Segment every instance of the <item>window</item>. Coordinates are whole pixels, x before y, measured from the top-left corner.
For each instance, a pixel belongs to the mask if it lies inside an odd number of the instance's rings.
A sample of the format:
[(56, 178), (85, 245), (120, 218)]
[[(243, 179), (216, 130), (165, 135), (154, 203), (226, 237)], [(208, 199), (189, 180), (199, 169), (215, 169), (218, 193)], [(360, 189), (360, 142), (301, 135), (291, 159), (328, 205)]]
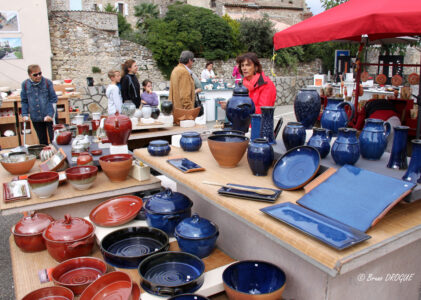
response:
[(210, 5), (211, 8), (215, 8), (216, 6), (216, 0), (211, 0)]
[(94, 11), (99, 11), (99, 8), (97, 4), (94, 4)]
[(124, 3), (118, 3), (118, 5), (117, 9), (118, 13), (123, 14), (124, 14)]

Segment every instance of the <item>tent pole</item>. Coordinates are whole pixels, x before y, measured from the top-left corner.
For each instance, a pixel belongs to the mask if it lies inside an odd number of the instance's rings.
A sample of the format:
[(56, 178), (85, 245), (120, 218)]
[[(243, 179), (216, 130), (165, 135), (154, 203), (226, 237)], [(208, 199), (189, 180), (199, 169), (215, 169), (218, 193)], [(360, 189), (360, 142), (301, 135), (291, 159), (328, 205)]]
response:
[[(418, 77), (420, 77), (419, 82), (419, 90), (417, 98), (416, 96), (418, 108), (417, 122), (416, 133), (416, 139), (419, 139), (420, 135), (421, 123), (421, 76)], [(421, 65), (421, 57), (420, 59), (420, 67)], [(420, 68), (420, 76), (421, 74), (421, 66)]]
[(360, 84), (361, 66), (361, 57), (362, 51), (365, 44), (363, 39), (360, 44), (360, 45), (357, 56), (356, 63), (357, 72), (356, 73), (356, 89), (354, 95), (355, 93), (355, 100), (354, 105), (356, 113), (355, 114), (354, 118), (353, 123), (356, 124), (358, 119), (358, 106), (359, 92)]

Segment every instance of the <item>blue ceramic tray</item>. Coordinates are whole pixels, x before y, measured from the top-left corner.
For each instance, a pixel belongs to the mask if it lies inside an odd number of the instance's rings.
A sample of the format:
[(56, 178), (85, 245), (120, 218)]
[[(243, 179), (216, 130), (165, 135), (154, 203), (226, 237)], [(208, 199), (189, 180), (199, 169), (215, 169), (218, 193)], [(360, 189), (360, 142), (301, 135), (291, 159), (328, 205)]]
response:
[(167, 162), (176, 168), (185, 173), (195, 172), (200, 171), (204, 171), (205, 169), (199, 165), (190, 160), (186, 158), (176, 158), (172, 159), (168, 159)]
[(278, 198), (282, 191), (277, 189), (268, 189), (274, 191), (274, 195), (264, 195), (247, 191), (239, 190), (235, 190), (235, 186), (248, 188), (253, 189), (259, 189), (263, 187), (250, 186), (234, 184), (229, 183), (226, 185), (233, 186), (233, 188), (229, 188), (223, 187), (218, 190), (218, 193), (225, 196), (229, 196), (244, 199), (260, 201), (271, 202), (271, 203), (275, 202), (277, 198)]
[(338, 250), (342, 250), (371, 238), (372, 237), (360, 231), (334, 220), (323, 216), (307, 209), (289, 202), (288, 202), (262, 208), (261, 211), (307, 234), (333, 247)]
[(301, 188), (311, 180), (317, 173), (319, 169), (321, 159), (319, 153), (315, 148), (308, 146), (300, 146), (290, 150), (281, 157), (275, 164), (272, 175), (272, 179), (275, 185), (281, 189), (286, 190), (293, 190)]
[(359, 230), (365, 232), (378, 221), (381, 217), (404, 197), (415, 185), (415, 184), (348, 165), (344, 165), (332, 175), (297, 201), (297, 203), (316, 212)]

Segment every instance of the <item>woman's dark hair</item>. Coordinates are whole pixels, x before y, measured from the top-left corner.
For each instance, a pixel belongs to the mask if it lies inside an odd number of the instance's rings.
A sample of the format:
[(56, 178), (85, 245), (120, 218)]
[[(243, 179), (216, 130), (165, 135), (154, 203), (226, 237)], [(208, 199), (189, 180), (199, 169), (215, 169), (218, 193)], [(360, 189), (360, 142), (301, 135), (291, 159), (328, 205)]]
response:
[(249, 52), (237, 57), (236, 62), (237, 62), (239, 71), (242, 76), (243, 74), (243, 73), (241, 69), (241, 64), (247, 60), (253, 63), (256, 68), (256, 72), (259, 73), (263, 72), (262, 71), (262, 66), (256, 54), (251, 52)]
[(135, 63), (135, 60), (131, 59), (130, 59), (126, 61), (122, 64), (122, 78), (127, 74), (129, 73), (128, 69)]
[(205, 67), (206, 69), (209, 65), (213, 65), (213, 61), (209, 61), (210, 62), (207, 62)]
[(145, 88), (149, 82), (150, 83), (152, 84), (152, 81), (148, 79), (146, 79), (142, 82), (143, 90), (145, 93)]

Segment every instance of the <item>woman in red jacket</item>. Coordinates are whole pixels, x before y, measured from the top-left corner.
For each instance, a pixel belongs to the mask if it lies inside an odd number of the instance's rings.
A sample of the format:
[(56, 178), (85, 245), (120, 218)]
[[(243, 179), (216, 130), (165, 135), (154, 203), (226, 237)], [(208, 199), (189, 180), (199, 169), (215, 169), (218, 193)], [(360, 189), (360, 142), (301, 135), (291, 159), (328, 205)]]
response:
[(256, 54), (254, 53), (246, 53), (237, 58), (237, 62), (239, 67), (240, 72), (243, 77), (243, 84), (249, 91), (249, 96), (253, 101), (255, 105), (256, 109), (256, 114), (261, 114), (260, 106), (274, 106), (276, 99), (276, 88), (273, 82), (263, 73), (262, 67)]

